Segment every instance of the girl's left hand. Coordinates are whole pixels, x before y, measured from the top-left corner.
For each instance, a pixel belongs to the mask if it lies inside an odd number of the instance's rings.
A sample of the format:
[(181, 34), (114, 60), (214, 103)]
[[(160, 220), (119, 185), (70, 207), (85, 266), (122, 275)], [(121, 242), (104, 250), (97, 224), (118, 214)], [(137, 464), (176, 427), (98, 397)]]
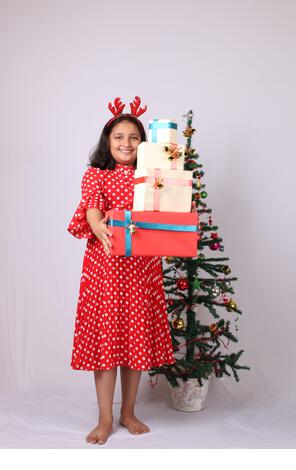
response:
[(196, 203), (195, 201), (192, 201), (191, 210), (191, 212), (197, 212)]

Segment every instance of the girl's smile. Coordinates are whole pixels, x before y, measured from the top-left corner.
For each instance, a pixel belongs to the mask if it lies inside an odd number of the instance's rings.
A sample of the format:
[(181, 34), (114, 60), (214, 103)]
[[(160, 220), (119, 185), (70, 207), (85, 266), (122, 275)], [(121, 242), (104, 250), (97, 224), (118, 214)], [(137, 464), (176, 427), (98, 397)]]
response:
[(133, 165), (136, 159), (137, 155), (137, 147), (141, 141), (141, 137), (136, 125), (128, 121), (123, 121), (114, 126), (111, 132), (109, 137), (109, 141), (110, 151), (114, 159), (118, 163), (128, 165)]

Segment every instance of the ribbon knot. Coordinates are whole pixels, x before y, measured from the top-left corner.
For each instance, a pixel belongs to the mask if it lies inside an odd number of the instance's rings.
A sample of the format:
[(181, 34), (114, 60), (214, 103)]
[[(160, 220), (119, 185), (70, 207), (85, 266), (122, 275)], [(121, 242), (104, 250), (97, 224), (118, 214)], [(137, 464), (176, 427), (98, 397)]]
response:
[(162, 189), (164, 186), (164, 182), (163, 178), (157, 177), (155, 177), (154, 184), (154, 189)]
[(131, 220), (131, 222), (127, 227), (128, 231), (129, 229), (130, 234), (132, 234), (136, 232), (137, 225), (135, 225)]

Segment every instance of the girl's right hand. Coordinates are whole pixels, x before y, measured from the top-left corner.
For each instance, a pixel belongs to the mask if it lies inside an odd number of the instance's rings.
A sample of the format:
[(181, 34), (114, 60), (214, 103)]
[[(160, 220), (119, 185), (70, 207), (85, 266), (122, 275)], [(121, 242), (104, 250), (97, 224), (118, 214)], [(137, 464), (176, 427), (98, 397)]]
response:
[(111, 242), (108, 237), (112, 236), (112, 232), (109, 231), (107, 227), (107, 220), (108, 222), (109, 215), (107, 214), (104, 218), (99, 221), (92, 229), (93, 232), (96, 236), (102, 243), (106, 254), (110, 255), (110, 249), (112, 246)]

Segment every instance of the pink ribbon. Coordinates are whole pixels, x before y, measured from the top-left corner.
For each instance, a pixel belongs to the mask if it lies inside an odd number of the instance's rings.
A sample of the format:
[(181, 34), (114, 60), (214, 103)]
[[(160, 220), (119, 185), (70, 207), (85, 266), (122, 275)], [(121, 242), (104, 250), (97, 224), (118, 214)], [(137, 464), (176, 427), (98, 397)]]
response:
[(171, 160), (171, 169), (177, 170), (177, 160), (174, 158), (175, 159)]

